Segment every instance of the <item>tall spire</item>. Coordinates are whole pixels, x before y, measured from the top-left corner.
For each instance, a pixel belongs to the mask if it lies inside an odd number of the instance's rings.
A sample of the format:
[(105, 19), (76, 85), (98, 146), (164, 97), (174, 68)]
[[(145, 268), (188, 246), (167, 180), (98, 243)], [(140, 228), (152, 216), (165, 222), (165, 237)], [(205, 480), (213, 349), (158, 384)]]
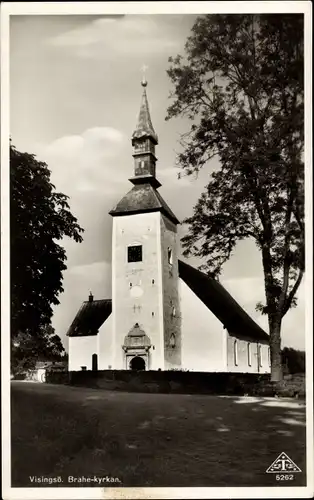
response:
[(136, 128), (132, 136), (132, 140), (134, 163), (134, 177), (130, 180), (133, 184), (146, 183), (148, 182), (156, 187), (160, 186), (159, 181), (155, 178), (156, 170), (156, 163), (157, 159), (155, 155), (155, 147), (158, 143), (158, 137), (154, 130), (151, 119), (146, 91), (147, 83), (145, 76), (144, 75), (141, 83), (143, 90), (140, 111)]
[(134, 146), (134, 140), (147, 138), (151, 138), (153, 140), (154, 144), (158, 144), (158, 139), (157, 135), (154, 130), (151, 119), (146, 91), (147, 83), (145, 76), (144, 75), (141, 84), (143, 88), (142, 98), (138, 120), (136, 128), (132, 136), (132, 143)]
[(132, 136), (133, 153), (134, 163), (134, 176), (129, 180), (134, 186), (109, 213), (113, 216), (126, 215), (133, 215), (138, 213), (142, 213), (158, 211), (162, 212), (167, 218), (175, 224), (179, 224), (179, 221), (165, 202), (157, 190), (161, 185), (156, 176), (156, 165), (157, 159), (155, 153), (155, 147), (158, 143), (158, 137), (154, 130), (151, 120), (146, 92), (147, 82), (144, 75), (141, 83), (143, 90), (141, 105), (137, 126)]

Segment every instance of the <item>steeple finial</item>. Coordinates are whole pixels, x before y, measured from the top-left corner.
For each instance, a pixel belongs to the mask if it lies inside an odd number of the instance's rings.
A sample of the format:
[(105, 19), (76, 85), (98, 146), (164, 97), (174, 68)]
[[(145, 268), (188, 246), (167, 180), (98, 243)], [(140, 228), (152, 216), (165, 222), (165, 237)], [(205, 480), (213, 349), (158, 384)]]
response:
[(142, 67), (142, 69), (141, 67), (143, 74), (141, 84), (144, 88), (147, 86), (146, 73), (147, 68), (148, 70), (148, 65), (147, 67), (144, 63)]

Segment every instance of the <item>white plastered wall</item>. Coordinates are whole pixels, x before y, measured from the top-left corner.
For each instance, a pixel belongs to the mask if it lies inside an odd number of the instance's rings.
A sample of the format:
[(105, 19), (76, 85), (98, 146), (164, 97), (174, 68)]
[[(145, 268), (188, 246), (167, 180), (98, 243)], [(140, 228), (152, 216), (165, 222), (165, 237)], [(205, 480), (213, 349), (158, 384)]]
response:
[(187, 285), (180, 277), (179, 282), (179, 288), (181, 305), (182, 323), (182, 341), (183, 345), (182, 354), (182, 368), (192, 371), (204, 371), (208, 372), (223, 371), (227, 371), (227, 333), (220, 321), (216, 317)]
[(93, 336), (69, 337), (69, 371), (80, 371), (82, 366), (86, 366), (87, 371), (92, 369), (92, 358), (93, 354), (98, 354), (97, 335)]
[(228, 371), (242, 373), (269, 373), (270, 371), (269, 347), (267, 343), (261, 343), (257, 341), (237, 337), (229, 334), (227, 342), (228, 344)]

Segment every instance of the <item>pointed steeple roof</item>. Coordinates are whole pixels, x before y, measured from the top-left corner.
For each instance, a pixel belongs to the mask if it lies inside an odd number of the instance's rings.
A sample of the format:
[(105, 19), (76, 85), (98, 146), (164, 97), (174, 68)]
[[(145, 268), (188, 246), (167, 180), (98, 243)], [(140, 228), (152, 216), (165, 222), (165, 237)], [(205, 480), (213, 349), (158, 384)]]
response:
[(158, 137), (153, 127), (151, 119), (146, 91), (147, 83), (148, 81), (144, 80), (140, 83), (143, 87), (143, 91), (140, 109), (137, 125), (135, 130), (132, 136), (132, 142), (137, 139), (148, 137), (152, 139), (155, 144), (158, 144)]

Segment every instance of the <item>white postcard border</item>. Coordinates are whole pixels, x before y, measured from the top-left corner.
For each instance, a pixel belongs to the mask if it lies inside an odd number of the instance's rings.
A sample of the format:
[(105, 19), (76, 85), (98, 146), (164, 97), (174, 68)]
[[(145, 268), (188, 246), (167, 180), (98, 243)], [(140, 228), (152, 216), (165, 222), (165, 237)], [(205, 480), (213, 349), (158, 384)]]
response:
[[(314, 492), (313, 483), (313, 340), (313, 307), (312, 273), (313, 267), (312, 220), (312, 5), (310, 1), (270, 1), (198, 2), (190, 1), (167, 2), (30, 2), (2, 3), (1, 8), (1, 188), (1, 312), (2, 408), (2, 495), (5, 500), (80, 499), (89, 499), (107, 498), (122, 499), (241, 498), (311, 498)], [(306, 293), (306, 374), (307, 400), (306, 416), (307, 424), (307, 487), (269, 487), (257, 488), (253, 487), (191, 488), (61, 488), (11, 488), (10, 483), (11, 470), (10, 443), (10, 346), (9, 327), (10, 323), (9, 220), (9, 108), (10, 98), (9, 75), (9, 20), (11, 15), (24, 15), (135, 14), (152, 14), (261, 13), (305, 13), (305, 158), (306, 184), (306, 266), (307, 272), (305, 277)]]

